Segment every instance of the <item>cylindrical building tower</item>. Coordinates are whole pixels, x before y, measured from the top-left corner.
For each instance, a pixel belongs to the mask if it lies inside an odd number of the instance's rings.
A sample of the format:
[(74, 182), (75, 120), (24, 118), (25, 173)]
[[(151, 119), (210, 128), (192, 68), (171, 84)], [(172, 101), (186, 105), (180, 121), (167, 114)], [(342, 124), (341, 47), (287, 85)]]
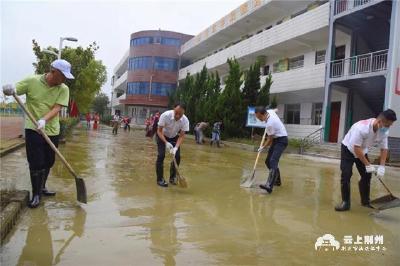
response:
[(156, 111), (162, 111), (166, 109), (168, 105), (168, 95), (176, 89), (180, 46), (194, 36), (168, 31), (153, 30), (149, 31), (142, 31), (131, 34), (126, 92), (126, 98), (120, 102), (125, 106), (124, 110), (126, 114), (133, 117), (136, 123), (142, 124), (147, 117)]

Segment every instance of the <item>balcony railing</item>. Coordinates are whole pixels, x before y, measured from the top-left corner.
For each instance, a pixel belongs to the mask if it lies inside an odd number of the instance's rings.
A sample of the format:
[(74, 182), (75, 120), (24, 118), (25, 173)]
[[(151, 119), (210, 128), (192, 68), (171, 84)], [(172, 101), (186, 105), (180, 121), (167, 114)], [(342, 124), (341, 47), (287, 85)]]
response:
[(373, 1), (374, 0), (336, 0), (335, 3), (334, 11), (334, 15), (336, 15), (346, 11), (369, 3)]
[(352, 76), (354, 75), (368, 73), (382, 71), (387, 69), (387, 62), (388, 50), (383, 50), (381, 51), (377, 51), (372, 53), (364, 54), (343, 59), (337, 60), (331, 62), (331, 78), (338, 78), (346, 76)]

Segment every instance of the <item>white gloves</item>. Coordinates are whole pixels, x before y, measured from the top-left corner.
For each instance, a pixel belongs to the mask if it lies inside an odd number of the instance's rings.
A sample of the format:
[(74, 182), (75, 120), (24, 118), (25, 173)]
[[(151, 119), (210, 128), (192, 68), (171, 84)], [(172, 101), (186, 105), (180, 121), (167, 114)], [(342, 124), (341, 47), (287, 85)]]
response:
[(16, 92), (15, 86), (11, 84), (7, 84), (2, 87), (3, 89), (3, 91), (4, 95), (9, 96), (11, 96), (15, 94)]
[(174, 148), (170, 150), (170, 153), (175, 156), (175, 155), (178, 150), (177, 146), (176, 148), (175, 146)]
[(258, 152), (260, 152), (264, 150), (265, 148), (265, 146), (260, 147), (257, 151)]
[(376, 170), (374, 166), (372, 165), (367, 165), (366, 168), (366, 172), (369, 173), (374, 173)]
[(46, 124), (46, 120), (42, 118), (43, 119), (41, 119), (37, 121), (38, 125), (37, 129), (44, 129)]
[(172, 144), (168, 142), (166, 142), (165, 146), (166, 144), (166, 148), (170, 153), (173, 148), (174, 148)]
[(377, 176), (382, 177), (384, 176), (385, 172), (385, 166), (380, 165), (379, 167), (378, 165), (377, 172)]

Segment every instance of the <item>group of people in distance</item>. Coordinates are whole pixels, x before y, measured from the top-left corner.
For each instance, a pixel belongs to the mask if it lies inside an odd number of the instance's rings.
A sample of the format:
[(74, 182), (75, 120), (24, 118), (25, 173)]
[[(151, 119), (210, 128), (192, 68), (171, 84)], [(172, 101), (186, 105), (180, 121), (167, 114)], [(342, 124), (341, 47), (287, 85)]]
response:
[(94, 121), (93, 125), (93, 129), (96, 130), (98, 129), (98, 126), (100, 122), (100, 115), (97, 113), (92, 114), (88, 112), (85, 116), (86, 123), (87, 129), (90, 129), (91, 127), (91, 121)]

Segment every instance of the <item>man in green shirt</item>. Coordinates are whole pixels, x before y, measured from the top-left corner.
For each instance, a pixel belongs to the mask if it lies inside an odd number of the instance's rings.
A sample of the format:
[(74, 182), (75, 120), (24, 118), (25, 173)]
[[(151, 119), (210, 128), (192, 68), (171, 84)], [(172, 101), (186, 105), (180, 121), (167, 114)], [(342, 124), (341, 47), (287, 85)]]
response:
[(55, 153), (36, 129), (43, 129), (55, 146), (58, 146), (59, 132), (60, 134), (59, 113), (63, 105), (68, 107), (69, 95), (69, 88), (63, 83), (68, 79), (75, 79), (71, 73), (71, 64), (63, 59), (59, 59), (52, 62), (50, 71), (42, 75), (32, 75), (20, 81), (15, 85), (9, 84), (3, 86), (3, 93), (10, 96), (15, 94), (20, 95), (26, 94), (26, 105), (28, 109), (37, 120), (38, 128), (27, 117), (25, 121), (25, 136), (27, 157), (29, 165), (32, 189), (32, 198), (28, 207), (35, 208), (39, 206), (41, 195), (50, 196), (54, 196), (55, 192), (48, 191), (45, 185), (51, 168), (54, 164), (55, 158)]

